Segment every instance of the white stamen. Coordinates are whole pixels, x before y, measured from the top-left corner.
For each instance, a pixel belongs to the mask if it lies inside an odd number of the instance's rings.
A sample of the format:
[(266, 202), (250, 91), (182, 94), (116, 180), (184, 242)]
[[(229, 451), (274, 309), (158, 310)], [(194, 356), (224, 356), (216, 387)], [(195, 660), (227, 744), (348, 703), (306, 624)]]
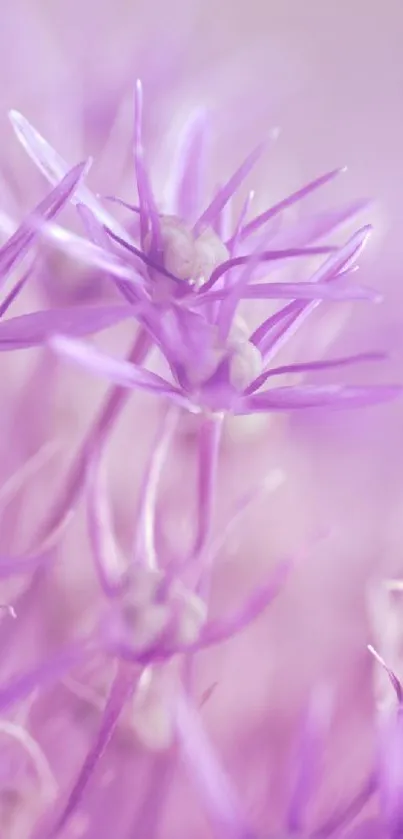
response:
[(244, 390), (256, 378), (262, 373), (262, 358), (259, 350), (251, 341), (238, 342), (238, 343), (232, 354), (230, 364), (230, 380), (232, 385), (239, 390)]
[(229, 259), (229, 253), (226, 247), (214, 231), (210, 228), (206, 228), (195, 241), (195, 257), (193, 269), (193, 276), (197, 285), (200, 286), (208, 280), (217, 266)]
[[(178, 217), (166, 215), (161, 217), (160, 225), (163, 247), (163, 259), (165, 269), (180, 279), (186, 281), (198, 287), (207, 281), (216, 267), (229, 258), (228, 250), (216, 234), (211, 228), (206, 228), (196, 239), (190, 228)], [(146, 238), (145, 247), (149, 247), (151, 239), (150, 234)]]
[(178, 581), (172, 582), (164, 593), (163, 600), (160, 599), (162, 578), (162, 573), (142, 568), (136, 569), (131, 590), (126, 594), (121, 613), (125, 633), (129, 636), (132, 647), (140, 651), (153, 646), (160, 641), (172, 645), (193, 644), (197, 639), (206, 617), (206, 611), (204, 603)]
[(193, 274), (195, 258), (195, 246), (193, 237), (191, 232), (180, 220), (173, 216), (166, 216), (161, 221), (161, 231), (164, 250), (164, 265), (166, 269), (177, 277), (182, 280), (190, 280)]

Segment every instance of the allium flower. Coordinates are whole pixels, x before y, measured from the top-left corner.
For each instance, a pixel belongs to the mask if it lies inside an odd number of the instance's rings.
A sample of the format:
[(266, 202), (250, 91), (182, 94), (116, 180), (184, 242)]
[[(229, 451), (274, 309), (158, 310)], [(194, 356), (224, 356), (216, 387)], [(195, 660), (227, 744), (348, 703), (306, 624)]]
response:
[[(231, 417), (317, 408), (365, 407), (401, 396), (400, 385), (307, 384), (300, 378), (386, 358), (378, 349), (332, 358), (301, 358), (294, 336), (319, 304), (380, 300), (371, 289), (348, 283), (371, 227), (361, 227), (340, 246), (327, 242), (338, 227), (362, 210), (361, 202), (287, 225), (283, 213), (337, 177), (335, 169), (251, 219), (251, 196), (243, 200), (242, 189), (262, 150), (255, 150), (205, 204), (203, 163), (207, 117), (200, 115), (186, 125), (171, 183), (169, 207), (155, 196), (142, 142), (142, 85), (136, 85), (133, 153), (138, 203), (131, 205), (114, 196), (117, 216), (86, 186), (87, 163), (71, 168), (17, 111), (10, 115), (19, 140), (54, 188), (0, 250), (0, 275), (5, 281), (26, 258), (29, 266), (1, 305), (2, 317), (18, 295), (50, 273), (56, 287), (67, 264), (77, 292), (66, 306), (27, 311), (0, 321), (0, 351), (39, 348), (40, 360), (9, 421), (10, 444), (19, 443), (10, 458), (12, 477), (3, 485), (4, 533), (13, 547), (29, 531), (29, 549), (9, 549), (0, 556), (0, 577), (5, 581), (0, 690), (0, 737), (7, 741), (0, 756), (0, 832), (12, 837), (47, 839), (56, 836), (224, 836), (251, 839), (270, 832), (254, 808), (228, 758), (222, 758), (204, 718), (213, 702), (216, 683), (202, 673), (207, 649), (246, 638), (270, 603), (280, 604), (285, 583), (328, 538), (328, 522), (319, 525), (297, 552), (280, 556), (270, 571), (258, 575), (236, 605), (217, 608), (217, 562), (239, 521), (267, 491), (277, 491), (284, 475), (268, 474), (263, 486), (242, 486), (218, 523), (223, 424)], [(399, 752), (401, 687), (393, 675), (399, 706), (385, 763), (374, 759), (345, 803), (326, 821), (314, 810), (326, 740), (333, 719), (330, 693), (316, 684), (292, 748), (290, 777), (280, 830), (324, 839), (347, 829), (378, 787), (384, 800), (378, 831), (395, 838), (401, 829)], [(114, 384), (78, 442), (60, 486), (61, 463), (41, 489), (40, 477), (54, 437), (52, 403), (67, 381), (63, 356)], [(120, 526), (105, 467), (128, 398), (123, 389), (157, 397), (144, 421), (144, 405), (133, 415), (119, 469), (129, 477), (136, 459), (137, 498), (130, 498), (130, 528)], [(125, 320), (137, 330), (127, 361), (78, 339), (118, 325), (117, 336)], [(177, 472), (178, 433), (191, 416), (197, 417), (197, 443), (191, 457), (185, 457), (186, 475)], [(84, 264), (93, 285), (92, 305), (84, 304), (79, 274)], [(155, 438), (143, 447), (141, 435), (147, 433), (148, 417), (158, 417)], [(85, 402), (84, 391), (67, 386), (65, 401)], [(180, 510), (186, 494), (196, 501), (193, 514)], [(69, 204), (70, 228), (54, 219)], [(235, 692), (247, 680), (239, 662)], [(129, 212), (127, 224), (117, 220), (120, 210)], [(270, 386), (275, 377), (285, 377), (285, 384)], [(186, 800), (189, 780), (196, 796)], [(46, 422), (38, 422), (46, 400)], [(309, 259), (308, 279), (300, 264)], [(173, 497), (174, 515), (169, 512), (169, 493)], [(271, 281), (275, 265), (281, 276)]]

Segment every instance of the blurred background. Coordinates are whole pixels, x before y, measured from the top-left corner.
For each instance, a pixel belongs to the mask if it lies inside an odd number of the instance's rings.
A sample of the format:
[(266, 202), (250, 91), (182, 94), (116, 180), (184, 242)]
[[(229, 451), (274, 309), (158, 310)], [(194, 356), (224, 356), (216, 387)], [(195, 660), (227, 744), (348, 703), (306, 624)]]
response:
[[(236, 166), (248, 151), (278, 125), (282, 132), (253, 177), (257, 210), (272, 203), (328, 169), (347, 164), (348, 172), (310, 206), (332, 206), (361, 197), (374, 199), (361, 220), (374, 222), (375, 233), (362, 261), (360, 281), (380, 288), (385, 298), (383, 305), (357, 307), (343, 330), (327, 322), (311, 335), (313, 351), (331, 344), (333, 354), (382, 348), (391, 351), (391, 363), (368, 374), (375, 380), (400, 380), (403, 360), (403, 3), (398, 0), (135, 0), (16, 0), (3, 8), (0, 17), (0, 209), (15, 216), (32, 205), (42, 180), (17, 144), (7, 118), (8, 108), (19, 108), (72, 164), (90, 153), (96, 159), (90, 178), (96, 189), (135, 199), (130, 153), (134, 80), (140, 75), (144, 84), (147, 151), (153, 163), (154, 182), (163, 189), (179, 125), (186, 112), (202, 105), (214, 110), (213, 164), (209, 174), (211, 189)], [(228, 594), (229, 573), (234, 597), (260, 579), (268, 558), (293, 550), (323, 525), (332, 524), (333, 537), (296, 575), (286, 596), (253, 635), (246, 633), (229, 652), (213, 654), (206, 667), (206, 684), (226, 669), (226, 687), (214, 697), (210, 723), (233, 753), (249, 756), (247, 784), (253, 801), (283, 783), (282, 763), (261, 754), (262, 729), (272, 747), (289, 741), (288, 722), (316, 679), (339, 679), (343, 723), (328, 760), (330, 766), (339, 760), (338, 789), (360, 775), (370, 747), (367, 722), (368, 694), (359, 694), (372, 666), (363, 652), (372, 630), (367, 604), (369, 587), (387, 574), (402, 574), (403, 487), (402, 406), (395, 405), (346, 415), (308, 412), (283, 426), (273, 425), (228, 453), (223, 472), (220, 505), (227, 507), (236, 481), (252, 482), (270, 467), (284, 469), (290, 479), (269, 504), (259, 504), (230, 554), (236, 567), (223, 564), (223, 579), (217, 578), (216, 601)], [(121, 493), (131, 477), (121, 477), (122, 458), (116, 457), (114, 480)], [(188, 490), (185, 484), (174, 499), (168, 494), (166, 504), (175, 511)], [(250, 650), (251, 636), (264, 655), (258, 671)], [(131, 519), (126, 495), (121, 521)], [(348, 749), (352, 731), (357, 745), (354, 754)], [(227, 716), (235, 682), (238, 696)], [(186, 463), (187, 451), (176, 462)], [(265, 642), (270, 631), (270, 655)], [(248, 676), (239, 684), (240, 671)]]

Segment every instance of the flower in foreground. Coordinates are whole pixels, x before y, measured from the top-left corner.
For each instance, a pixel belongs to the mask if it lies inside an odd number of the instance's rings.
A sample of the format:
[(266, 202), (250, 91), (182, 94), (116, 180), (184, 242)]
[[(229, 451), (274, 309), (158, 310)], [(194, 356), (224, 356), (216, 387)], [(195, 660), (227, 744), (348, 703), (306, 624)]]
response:
[[(33, 551), (0, 556), (0, 574), (8, 583), (15, 576), (28, 580), (15, 602), (15, 621), (8, 616), (3, 650), (19, 662), (24, 632), (36, 627), (49, 590), (58, 604), (57, 569), (58, 547), (77, 512), (79, 495), (84, 493), (86, 543), (80, 543), (80, 561), (94, 566), (98, 590), (80, 614), (77, 629), (68, 627), (68, 642), (43, 660), (10, 672), (0, 684), (0, 709), (4, 718), (0, 731), (12, 741), (12, 758), (5, 753), (1, 826), (10, 836), (48, 839), (65, 831), (68, 836), (132, 836), (177, 835), (174, 827), (157, 827), (167, 805), (178, 759), (189, 774), (214, 835), (251, 839), (259, 834), (236, 786), (204, 729), (199, 706), (212, 700), (214, 688), (200, 699), (194, 687), (199, 654), (244, 632), (281, 590), (293, 561), (281, 561), (237, 610), (214, 616), (214, 570), (223, 535), (214, 533), (221, 432), (225, 416), (316, 408), (363, 407), (392, 399), (401, 393), (400, 386), (291, 384), (266, 388), (276, 376), (298, 376), (380, 360), (385, 355), (373, 351), (329, 360), (272, 363), (322, 300), (334, 304), (353, 299), (379, 299), (369, 288), (346, 285), (370, 228), (361, 228), (341, 247), (317, 244), (360, 209), (359, 203), (285, 229), (270, 226), (282, 220), (282, 212), (334, 178), (338, 172), (328, 173), (249, 221), (249, 198), (229, 229), (227, 214), (234, 196), (258, 159), (261, 150), (252, 153), (203, 209), (201, 164), (205, 125), (204, 119), (188, 124), (174, 181), (173, 204), (163, 212), (153, 194), (142, 145), (142, 90), (137, 84), (134, 154), (138, 201), (132, 208), (129, 232), (84, 185), (85, 166), (70, 169), (19, 113), (11, 116), (20, 140), (48, 179), (57, 186), (0, 252), (0, 262), (5, 278), (34, 247), (36, 276), (41, 272), (39, 240), (49, 242), (93, 269), (95, 285), (104, 273), (124, 301), (105, 304), (100, 290), (98, 305), (41, 310), (0, 321), (0, 350), (50, 348), (114, 384), (79, 448), (61, 492), (51, 499)], [(133, 549), (121, 556), (103, 464), (113, 430), (126, 402), (121, 389), (145, 391), (160, 397), (162, 419), (142, 479), (132, 535)], [(194, 490), (198, 502), (191, 543), (173, 551), (159, 531), (159, 506), (162, 478), (177, 430), (188, 414), (198, 414), (197, 479)], [(298, 751), (284, 829), (299, 836), (306, 832), (306, 810), (317, 789), (319, 757), (327, 726), (327, 709), (319, 691), (308, 714)], [(78, 340), (125, 320), (137, 322), (137, 334), (128, 360), (123, 361)], [(346, 827), (374, 790), (373, 776), (332, 821), (312, 831), (313, 836), (326, 838)], [(306, 281), (266, 282), (274, 264), (288, 272), (306, 258), (325, 259)], [(69, 200), (74, 204), (85, 233), (81, 237), (52, 220)], [(56, 718), (61, 703), (63, 740), (47, 740), (46, 706)], [(73, 711), (81, 699), (96, 719), (89, 735), (80, 728)], [(164, 759), (151, 761), (149, 790), (133, 789), (142, 775), (142, 761), (159, 751)], [(168, 372), (163, 376), (143, 366), (154, 344)], [(242, 496), (227, 525), (221, 525), (224, 536), (254, 498)], [(107, 749), (113, 771), (109, 795), (101, 761)], [(59, 793), (54, 781), (62, 747), (67, 749)], [(251, 328), (243, 308), (246, 301), (259, 301)], [(395, 812), (390, 816), (384, 817), (393, 837), (397, 835)], [(129, 744), (129, 753), (120, 765), (120, 739)], [(285, 300), (289, 304), (274, 311), (268, 301)], [(125, 796), (125, 813), (119, 814), (120, 793)]]

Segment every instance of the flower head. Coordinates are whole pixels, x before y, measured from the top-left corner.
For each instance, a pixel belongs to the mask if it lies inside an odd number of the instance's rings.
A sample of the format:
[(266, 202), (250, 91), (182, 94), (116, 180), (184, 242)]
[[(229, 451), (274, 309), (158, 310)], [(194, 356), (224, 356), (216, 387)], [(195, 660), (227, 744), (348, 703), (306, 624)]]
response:
[[(75, 194), (87, 231), (93, 239), (96, 251), (72, 237), (51, 228), (49, 234), (68, 246), (70, 241), (74, 252), (102, 267), (98, 248), (109, 250), (107, 234), (134, 257), (132, 287), (119, 286), (128, 301), (140, 305), (140, 310), (135, 313), (160, 347), (170, 366), (176, 386), (154, 379), (136, 380), (138, 371), (132, 370), (132, 382), (127, 368), (127, 385), (156, 388), (183, 403), (186, 396), (190, 410), (206, 409), (214, 412), (231, 411), (242, 413), (309, 407), (320, 405), (364, 404), (393, 397), (399, 389), (346, 389), (309, 386), (307, 391), (299, 389), (255, 393), (268, 378), (284, 369), (267, 371), (266, 366), (286, 340), (321, 300), (341, 300), (372, 297), (368, 290), (340, 286), (340, 278), (351, 270), (369, 232), (369, 228), (360, 229), (343, 248), (308, 246), (312, 240), (332, 231), (335, 220), (305, 237), (304, 247), (261, 250), (261, 241), (267, 240), (267, 232), (250, 253), (229, 257), (239, 245), (286, 208), (335, 177), (337, 170), (321, 177), (248, 223), (243, 218), (225, 244), (219, 237), (221, 214), (255, 164), (261, 150), (254, 151), (217, 193), (192, 226), (178, 217), (161, 214), (154, 197), (145, 161), (142, 140), (142, 87), (137, 82), (134, 142), (134, 157), (139, 203), (137, 208), (139, 245), (135, 243), (85, 186)], [(250, 283), (253, 276), (263, 264), (327, 252), (331, 255), (306, 283)], [(12, 113), (12, 120), (21, 141), (42, 170), (52, 181), (66, 170), (66, 164), (19, 114)], [(294, 303), (264, 320), (249, 336), (238, 337), (236, 323), (237, 312), (243, 299), (280, 299), (290, 297)], [(191, 138), (185, 145), (185, 158), (180, 169), (176, 203), (180, 205), (184, 187), (198, 181), (197, 161), (194, 157), (194, 146), (204, 125), (197, 126), (196, 136), (191, 123)], [(101, 370), (103, 364), (90, 353), (86, 362)], [(111, 273), (122, 274), (120, 259), (115, 270), (111, 256)], [(315, 364), (304, 363), (303, 370), (315, 369)], [(68, 352), (68, 346), (58, 341), (57, 346)], [(118, 382), (124, 383), (124, 368)], [(287, 372), (300, 372), (296, 366)], [(341, 359), (341, 365), (351, 360)]]
[[(286, 226), (284, 212), (333, 180), (341, 170), (328, 172), (252, 218), (252, 198), (241, 193), (262, 152), (259, 145), (205, 202), (203, 171), (206, 119), (202, 113), (186, 125), (172, 176), (169, 205), (155, 194), (143, 139), (143, 99), (141, 83), (136, 83), (133, 153), (137, 203), (98, 198), (85, 183), (87, 164), (70, 168), (20, 113), (11, 112), (12, 125), (25, 149), (54, 188), (0, 250), (0, 274), (5, 280), (27, 256), (34, 259), (1, 306), (2, 317), (28, 281), (49, 272), (49, 244), (73, 265), (80, 262), (89, 267), (94, 287), (93, 304), (73, 296), (72, 305), (31, 311), (0, 321), (0, 351), (39, 348), (47, 363), (33, 375), (35, 396), (24, 403), (26, 412), (36, 404), (37, 391), (54, 393), (50, 374), (66, 372), (56, 356), (66, 357), (113, 384), (73, 453), (59, 491), (48, 481), (46, 509), (29, 549), (4, 552), (0, 558), (0, 576), (13, 594), (4, 635), (4, 676), (0, 683), (0, 730), (24, 755), (21, 765), (4, 750), (0, 786), (0, 827), (11, 836), (50, 839), (65, 831), (67, 836), (102, 836), (111, 833), (104, 798), (119, 820), (118, 835), (152, 835), (179, 770), (183, 765), (215, 835), (232, 839), (258, 839), (260, 832), (235, 780), (206, 731), (202, 717), (214, 693), (214, 683), (198, 688), (198, 664), (209, 649), (247, 636), (283, 589), (299, 557), (287, 552), (232, 606), (217, 610), (215, 599), (216, 562), (227, 536), (261, 489), (241, 495), (226, 521), (216, 521), (222, 463), (221, 440), (226, 417), (322, 408), (366, 407), (401, 395), (400, 385), (304, 383), (303, 377), (384, 359), (384, 353), (371, 351), (329, 359), (290, 359), (282, 354), (306, 319), (324, 301), (335, 305), (354, 300), (380, 300), (371, 289), (348, 282), (371, 227), (362, 226), (340, 246), (328, 241), (336, 229), (362, 208), (361, 202)], [(124, 389), (159, 396), (157, 432), (144, 459), (138, 432), (141, 410), (125, 444), (141, 462), (136, 496), (130, 506), (130, 532), (122, 534), (108, 479), (107, 460), (126, 401)], [(306, 833), (310, 807), (319, 786), (322, 747), (329, 730), (330, 711), (327, 691), (315, 690), (296, 748), (282, 828), (299, 836)], [(394, 717), (392, 740), (386, 749), (387, 759), (331, 820), (311, 829), (315, 839), (346, 829), (377, 786), (383, 795), (383, 822), (393, 839), (399, 833), (400, 730)], [(187, 415), (197, 415), (199, 422), (193, 463), (187, 463), (186, 486), (196, 499), (196, 512), (190, 517), (190, 536), (171, 544), (161, 526), (163, 489), (167, 474), (175, 474), (177, 432)], [(137, 331), (126, 361), (79, 339), (125, 322)], [(26, 480), (29, 458), (24, 451), (15, 468), (14, 493), (32, 499)], [(150, 788), (127, 792), (126, 777), (142, 778), (141, 766), (150, 761)], [(48, 704), (62, 731), (68, 754), (60, 767), (61, 742), (49, 735)], [(75, 208), (73, 230), (54, 218), (68, 205)], [(52, 607), (59, 614), (50, 621), (59, 631), (49, 642), (48, 622), (41, 616)], [(70, 527), (78, 528), (62, 563), (60, 547)], [(31, 623), (34, 628), (34, 656), (23, 645)], [(316, 532), (300, 555), (310, 554), (324, 535)], [(20, 516), (11, 515), (11, 536), (19, 530)], [(50, 262), (56, 285), (62, 260)], [(43, 435), (36, 426), (32, 446), (43, 444)], [(111, 775), (102, 775), (104, 757), (109, 754)], [(177, 835), (174, 820), (160, 835)], [(179, 496), (181, 478), (169, 488)], [(101, 279), (110, 282), (106, 302)], [(167, 812), (175, 814), (176, 791)], [(125, 453), (120, 471), (130, 472)], [(275, 387), (276, 377), (286, 377), (286, 383)], [(81, 390), (72, 401), (78, 404), (84, 395)], [(122, 759), (121, 740), (129, 751)], [(180, 514), (172, 524), (179, 530)]]

